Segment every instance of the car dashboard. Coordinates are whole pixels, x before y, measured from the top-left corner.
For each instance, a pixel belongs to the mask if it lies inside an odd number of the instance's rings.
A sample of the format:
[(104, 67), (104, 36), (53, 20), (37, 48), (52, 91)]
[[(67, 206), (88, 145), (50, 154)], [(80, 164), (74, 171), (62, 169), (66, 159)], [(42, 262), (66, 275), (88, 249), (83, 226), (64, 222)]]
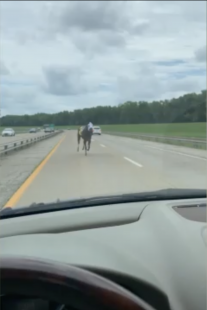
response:
[[(109, 279), (121, 285), (153, 306), (156, 310), (206, 310), (206, 250), (207, 238), (206, 215), (206, 199), (185, 199), (179, 200), (138, 202), (82, 208), (45, 213), (1, 220), (1, 255), (15, 255), (53, 260), (70, 264), (86, 269)], [(40, 303), (35, 309), (66, 310), (63, 305)]]

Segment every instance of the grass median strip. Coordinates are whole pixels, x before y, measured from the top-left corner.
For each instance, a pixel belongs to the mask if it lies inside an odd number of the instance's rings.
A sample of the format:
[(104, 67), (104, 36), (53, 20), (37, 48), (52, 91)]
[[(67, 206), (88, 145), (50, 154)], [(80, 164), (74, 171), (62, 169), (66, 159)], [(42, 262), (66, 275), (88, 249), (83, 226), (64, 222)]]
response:
[(110, 132), (121, 132), (127, 134), (141, 134), (161, 136), (171, 137), (190, 138), (195, 138), (206, 139), (206, 123), (204, 122), (202, 123), (180, 123), (146, 124), (130, 124), (108, 125), (102, 125), (101, 128), (103, 131), (103, 133), (107, 131)]
[(61, 139), (54, 147), (49, 153), (34, 170), (30, 175), (19, 188), (12, 196), (7, 202), (3, 208), (10, 207), (15, 207), (16, 204), (20, 199), (26, 190), (33, 181), (41, 171), (45, 165), (56, 151), (65, 138), (65, 136), (61, 138)]
[(165, 144), (181, 146), (186, 147), (199, 149), (204, 150), (206, 150), (206, 142), (203, 138), (203, 140), (196, 140), (196, 138), (192, 139), (188, 138), (174, 137), (162, 136), (154, 136), (156, 135), (151, 136), (132, 133), (120, 132), (106, 132), (106, 134), (110, 134), (108, 135), (123, 137), (136, 139), (144, 141), (148, 141), (160, 143)]

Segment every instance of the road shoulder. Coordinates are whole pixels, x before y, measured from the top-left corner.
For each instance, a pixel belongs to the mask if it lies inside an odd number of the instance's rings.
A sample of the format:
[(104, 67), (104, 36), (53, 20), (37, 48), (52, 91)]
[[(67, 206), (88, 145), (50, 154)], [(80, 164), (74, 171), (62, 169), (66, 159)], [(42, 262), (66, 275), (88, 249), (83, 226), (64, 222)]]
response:
[(63, 136), (63, 134), (60, 134), (51, 138), (38, 143), (29, 148), (25, 149), (20, 152), (12, 153), (10, 155), (6, 156), (0, 158), (0, 173), (1, 177), (0, 182), (0, 193), (1, 191), (0, 200), (0, 207), (1, 209), (10, 198), (18, 189), (21, 185), (29, 176), (40, 163), (47, 155)]

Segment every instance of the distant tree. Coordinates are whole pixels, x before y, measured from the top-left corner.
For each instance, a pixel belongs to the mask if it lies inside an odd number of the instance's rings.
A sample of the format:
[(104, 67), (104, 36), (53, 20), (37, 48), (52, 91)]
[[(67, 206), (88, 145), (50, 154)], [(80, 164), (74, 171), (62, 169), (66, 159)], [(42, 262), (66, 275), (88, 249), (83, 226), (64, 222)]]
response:
[(92, 108), (88, 108), (75, 110), (73, 112), (65, 111), (53, 114), (39, 113), (32, 115), (6, 115), (1, 118), (1, 126), (42, 126), (45, 124), (53, 123), (57, 126), (72, 125), (81, 125), (91, 121), (95, 124), (105, 125), (106, 124), (129, 124), (152, 123), (171, 123), (194, 122), (206, 122), (206, 90), (203, 90), (200, 94), (193, 93), (187, 94), (180, 97), (169, 100), (148, 102), (141, 101), (137, 102), (128, 101), (117, 106), (97, 106)]

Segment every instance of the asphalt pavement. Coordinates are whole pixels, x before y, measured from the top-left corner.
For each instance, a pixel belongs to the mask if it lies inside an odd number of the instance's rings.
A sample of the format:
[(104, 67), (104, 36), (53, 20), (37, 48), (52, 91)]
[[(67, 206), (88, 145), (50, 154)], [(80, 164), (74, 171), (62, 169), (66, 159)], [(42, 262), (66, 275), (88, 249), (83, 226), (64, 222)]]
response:
[(0, 199), (0, 210), (4, 206), (9, 199), (18, 189), (21, 185), (30, 175), (35, 169), (55, 146), (59, 141), (64, 134), (62, 133), (57, 135), (50, 138), (31, 145), (30, 147), (24, 148), (18, 151), (12, 152), (4, 156), (0, 156), (0, 194), (1, 192)]
[(91, 148), (86, 157), (82, 148), (82, 141), (79, 153), (77, 150), (77, 142), (76, 131), (66, 131), (57, 138), (57, 144), (50, 153), (16, 193), (7, 204), (17, 207), (31, 205), (31, 203), (48, 202), (56, 201), (58, 199), (62, 200), (102, 195), (108, 195), (156, 190), (168, 188), (206, 188), (206, 151), (179, 147), (127, 138), (107, 135), (97, 136), (93, 136)]
[(45, 135), (45, 134), (47, 134), (42, 131), (34, 133), (26, 133), (18, 134), (14, 136), (3, 136), (5, 137), (0, 136), (0, 150), (4, 148), (4, 145), (13, 143), (17, 141), (29, 139)]

